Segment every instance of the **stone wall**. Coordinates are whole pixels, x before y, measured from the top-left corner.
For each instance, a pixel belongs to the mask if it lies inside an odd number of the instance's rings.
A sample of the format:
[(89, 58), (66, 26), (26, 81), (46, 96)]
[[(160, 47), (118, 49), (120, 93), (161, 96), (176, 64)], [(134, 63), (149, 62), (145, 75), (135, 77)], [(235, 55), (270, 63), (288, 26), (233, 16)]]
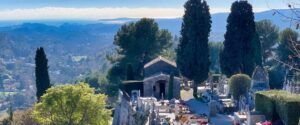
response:
[[(154, 76), (144, 79), (143, 83), (144, 85), (144, 96), (147, 97), (152, 97), (152, 96), (156, 97), (160, 97), (159, 92), (159, 85), (156, 83), (159, 81), (165, 81), (165, 92), (167, 95), (168, 91), (170, 75), (164, 74), (160, 74), (155, 76)], [(180, 97), (180, 85), (181, 81), (180, 78), (174, 76), (173, 91), (174, 98), (179, 99)], [(157, 88), (156, 89), (154, 93), (153, 87)]]

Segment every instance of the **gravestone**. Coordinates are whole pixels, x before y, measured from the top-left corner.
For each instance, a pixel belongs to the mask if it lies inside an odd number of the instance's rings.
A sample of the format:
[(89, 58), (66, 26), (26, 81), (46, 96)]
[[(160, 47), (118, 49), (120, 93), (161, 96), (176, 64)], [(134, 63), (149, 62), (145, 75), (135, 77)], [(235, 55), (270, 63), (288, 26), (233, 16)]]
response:
[(285, 82), (284, 89), (289, 92), (293, 94), (300, 94), (300, 72), (295, 70), (291, 70), (289, 71), (288, 71), (285, 80), (286, 78)]
[(252, 77), (251, 83), (251, 87), (250, 91), (254, 93), (257, 91), (261, 91), (268, 90), (270, 89), (269, 82), (269, 78), (268, 73), (265, 69), (260, 66), (257, 66), (254, 71)]
[(252, 75), (251, 85), (250, 90), (250, 96), (246, 97), (247, 101), (249, 105), (250, 110), (252, 110), (254, 107), (254, 96), (255, 92), (260, 91), (266, 91), (270, 89), (269, 82), (269, 77), (268, 73), (263, 67), (259, 66), (257, 66), (254, 71)]

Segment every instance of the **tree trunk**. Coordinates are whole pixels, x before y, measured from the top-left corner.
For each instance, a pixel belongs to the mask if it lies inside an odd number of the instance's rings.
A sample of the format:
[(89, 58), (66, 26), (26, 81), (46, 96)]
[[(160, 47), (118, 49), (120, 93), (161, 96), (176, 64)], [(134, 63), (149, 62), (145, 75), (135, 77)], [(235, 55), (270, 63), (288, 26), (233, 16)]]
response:
[(198, 99), (199, 98), (197, 92), (197, 85), (194, 80), (193, 87), (193, 95), (195, 99)]

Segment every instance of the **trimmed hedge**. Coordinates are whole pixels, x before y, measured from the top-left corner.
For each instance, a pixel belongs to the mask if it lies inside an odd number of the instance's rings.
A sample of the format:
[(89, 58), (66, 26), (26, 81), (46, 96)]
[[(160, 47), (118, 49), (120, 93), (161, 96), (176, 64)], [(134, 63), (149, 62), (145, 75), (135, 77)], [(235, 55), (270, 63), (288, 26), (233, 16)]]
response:
[(258, 92), (255, 95), (255, 107), (256, 111), (260, 111), (261, 112), (265, 115), (268, 120), (272, 120), (273, 114), (273, 113), (277, 112), (279, 116), (286, 125), (298, 125), (299, 120), (300, 116), (300, 95), (295, 94), (291, 94), (286, 91), (278, 90), (272, 90), (268, 91), (264, 91)]

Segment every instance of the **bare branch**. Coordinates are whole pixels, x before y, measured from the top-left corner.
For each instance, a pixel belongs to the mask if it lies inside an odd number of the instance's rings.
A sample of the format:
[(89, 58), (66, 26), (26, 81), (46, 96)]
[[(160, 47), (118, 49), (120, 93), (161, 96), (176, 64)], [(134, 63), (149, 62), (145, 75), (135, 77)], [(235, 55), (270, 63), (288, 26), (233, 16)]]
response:
[(282, 61), (276, 58), (271, 58), (278, 62), (284, 65), (285, 66), (289, 67), (290, 69), (295, 70), (300, 72), (300, 69), (296, 68), (293, 66)]

